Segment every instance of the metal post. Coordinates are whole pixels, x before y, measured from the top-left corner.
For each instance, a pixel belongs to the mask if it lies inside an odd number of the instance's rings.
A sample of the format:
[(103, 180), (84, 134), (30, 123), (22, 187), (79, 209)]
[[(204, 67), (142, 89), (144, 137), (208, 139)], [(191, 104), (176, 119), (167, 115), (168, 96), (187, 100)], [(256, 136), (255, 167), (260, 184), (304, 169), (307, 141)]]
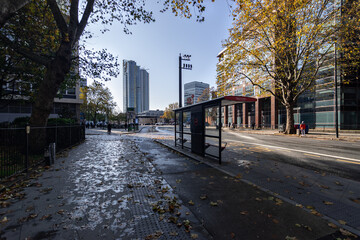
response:
[(180, 118), (180, 123), (181, 129), (180, 127), (181, 133), (181, 144), (183, 150), (184, 147), (184, 141), (183, 126), (183, 118), (184, 120), (183, 115), (183, 111), (181, 111), (181, 115), (179, 116)]
[(183, 107), (182, 106), (182, 59), (181, 54), (180, 52), (179, 59), (179, 108)]
[(220, 165), (222, 160), (221, 153), (221, 145), (222, 141), (221, 134), (221, 116), (222, 118), (221, 113), (221, 101), (219, 101), (219, 123), (218, 121), (219, 129), (219, 150), (218, 148), (219, 154), (219, 163)]
[(337, 55), (336, 42), (335, 40), (334, 49), (334, 83), (335, 87), (334, 91), (335, 111), (335, 124), (336, 138), (339, 138), (338, 115), (338, 98), (337, 75)]
[(30, 127), (28, 123), (27, 123), (25, 128), (26, 136), (26, 151), (25, 166), (25, 171), (28, 172), (29, 162), (29, 152), (28, 148), (29, 142), (28, 138), (30, 131)]
[(175, 148), (177, 146), (176, 143), (177, 138), (176, 137), (176, 124), (177, 126), (176, 122), (177, 118), (176, 120), (176, 113), (175, 111), (174, 121), (175, 119), (174, 126), (174, 133), (175, 139), (174, 137), (175, 141)]

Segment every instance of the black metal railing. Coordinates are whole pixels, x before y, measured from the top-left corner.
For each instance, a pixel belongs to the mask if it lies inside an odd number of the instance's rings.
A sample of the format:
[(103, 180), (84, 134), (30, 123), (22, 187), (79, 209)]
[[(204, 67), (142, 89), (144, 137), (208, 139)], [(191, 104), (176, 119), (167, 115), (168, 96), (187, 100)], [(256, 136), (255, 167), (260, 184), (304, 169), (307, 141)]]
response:
[[(0, 179), (22, 172), (27, 171), (28, 168), (44, 162), (44, 152), (46, 147), (51, 143), (55, 143), (56, 148), (56, 152), (72, 146), (85, 140), (85, 126), (77, 125), (71, 125), (67, 126), (62, 126), (36, 127), (31, 127), (28, 133), (26, 131), (26, 127), (14, 128), (0, 128)], [(41, 131), (44, 136), (44, 140), (42, 143), (44, 146), (42, 151), (32, 151), (36, 138)]]

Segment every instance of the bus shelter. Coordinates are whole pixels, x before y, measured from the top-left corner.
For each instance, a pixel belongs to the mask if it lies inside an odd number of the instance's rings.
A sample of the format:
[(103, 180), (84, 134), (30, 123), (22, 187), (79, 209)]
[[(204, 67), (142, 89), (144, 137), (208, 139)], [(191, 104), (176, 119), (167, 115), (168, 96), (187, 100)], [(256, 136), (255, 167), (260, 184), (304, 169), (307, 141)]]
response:
[(180, 108), (174, 110), (175, 112), (175, 146), (179, 145), (183, 148), (188, 148), (194, 153), (201, 156), (209, 155), (219, 160), (219, 164), (221, 164), (221, 153), (226, 147), (226, 143), (222, 143), (221, 131), (222, 125), (222, 107), (247, 102), (255, 102), (256, 98), (240, 96), (225, 96), (219, 98)]

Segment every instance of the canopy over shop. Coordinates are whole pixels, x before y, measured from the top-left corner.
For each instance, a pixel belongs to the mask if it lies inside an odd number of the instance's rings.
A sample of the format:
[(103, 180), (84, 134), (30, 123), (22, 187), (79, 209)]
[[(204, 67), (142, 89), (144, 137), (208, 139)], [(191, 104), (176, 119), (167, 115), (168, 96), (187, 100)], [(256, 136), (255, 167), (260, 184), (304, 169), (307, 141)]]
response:
[(182, 148), (189, 148), (192, 152), (201, 156), (208, 155), (218, 159), (221, 165), (221, 152), (226, 148), (226, 143), (222, 144), (221, 132), (222, 124), (222, 107), (246, 102), (257, 102), (256, 98), (240, 96), (225, 96), (219, 98), (184, 107), (175, 109), (175, 145), (180, 144)]

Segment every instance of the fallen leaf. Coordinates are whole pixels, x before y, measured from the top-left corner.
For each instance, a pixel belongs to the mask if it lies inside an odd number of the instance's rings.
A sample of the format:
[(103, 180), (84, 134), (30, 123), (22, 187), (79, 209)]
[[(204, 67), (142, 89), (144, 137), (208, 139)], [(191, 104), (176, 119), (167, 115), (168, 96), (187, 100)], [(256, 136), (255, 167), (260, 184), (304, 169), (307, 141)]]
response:
[(343, 184), (339, 183), (341, 182), (335, 181), (335, 184), (339, 186), (343, 186)]
[(191, 234), (191, 238), (193, 239), (197, 239), (198, 238), (198, 234)]
[(170, 232), (169, 235), (172, 236), (178, 236), (178, 233), (174, 231), (172, 232)]
[(346, 223), (346, 221), (342, 220), (338, 220), (338, 221), (341, 225), (345, 225)]
[(297, 240), (297, 238), (295, 237), (286, 236), (285, 239), (286, 240)]
[(276, 219), (271, 220), (276, 224), (278, 224), (280, 222)]
[(261, 199), (257, 197), (257, 198), (254, 199), (257, 201), (262, 201), (262, 199)]
[(202, 200), (206, 200), (207, 199), (207, 195), (203, 194), (205, 195), (201, 195), (200, 198)]
[(276, 200), (276, 205), (280, 205), (279, 206), (283, 204), (283, 201), (280, 199), (276, 198), (275, 202)]
[(61, 215), (63, 215), (65, 211), (62, 209), (57, 212), (57, 213)]
[(309, 211), (312, 212), (310, 213), (316, 216), (322, 216), (320, 213), (313, 209)]
[(337, 229), (337, 225), (336, 225), (333, 223), (328, 223), (328, 226), (334, 229)]
[(7, 217), (5, 216), (0, 222), (1, 224), (5, 223), (9, 221)]
[(357, 238), (358, 236), (344, 229), (341, 228), (339, 229), (342, 235), (345, 236), (350, 237)]
[(176, 183), (180, 184), (178, 183), (181, 183), (182, 180), (181, 179), (177, 179), (176, 182)]
[(328, 201), (324, 201), (322, 202), (326, 205), (333, 205), (335, 203)]
[(193, 206), (195, 204), (191, 199), (188, 203)]
[(242, 178), (242, 174), (240, 173), (238, 174), (237, 174), (235, 178), (240, 179)]
[(210, 202), (210, 205), (213, 206), (218, 206), (218, 203), (216, 202)]
[(250, 213), (247, 211), (241, 211), (240, 214), (243, 215), (248, 215)]

